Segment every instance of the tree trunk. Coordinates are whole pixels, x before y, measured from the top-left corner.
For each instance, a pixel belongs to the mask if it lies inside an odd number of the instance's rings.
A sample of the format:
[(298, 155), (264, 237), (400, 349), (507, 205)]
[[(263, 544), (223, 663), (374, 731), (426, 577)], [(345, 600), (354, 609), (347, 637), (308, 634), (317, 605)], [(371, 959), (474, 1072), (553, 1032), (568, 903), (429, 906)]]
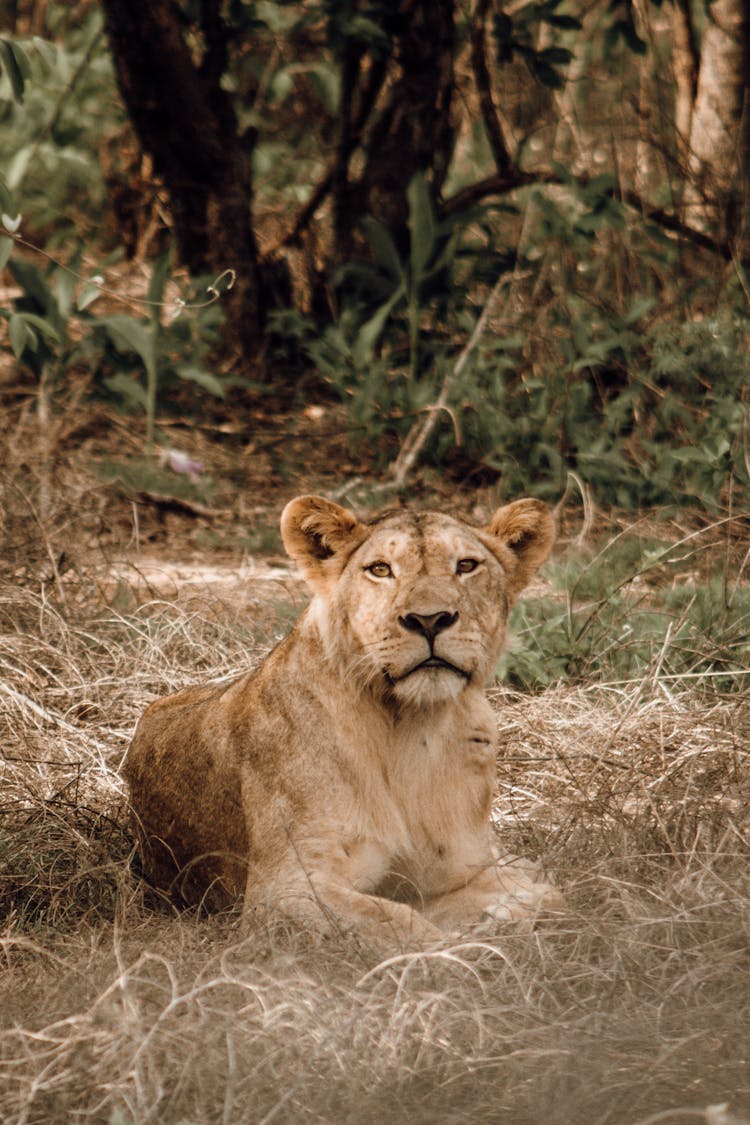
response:
[(732, 235), (732, 214), (737, 203), (737, 195), (749, 172), (746, 132), (742, 127), (743, 111), (750, 109), (746, 104), (750, 87), (748, 37), (747, 0), (714, 0), (707, 9), (702, 37), (696, 95), (691, 117), (688, 160), (689, 178), (684, 200), (686, 221), (692, 226), (725, 237)]
[(16, 32), (18, 14), (18, 5), (17, 0), (0, 0), (0, 31)]
[[(360, 181), (350, 185), (352, 198), (404, 240), (408, 213), (406, 189), (414, 174), (420, 171), (428, 174), (437, 194), (445, 176), (452, 152), (455, 133), (451, 113), (454, 86), (453, 59), (455, 45), (454, 0), (403, 0), (393, 18), (397, 73), (366, 142), (365, 166)], [(347, 209), (352, 218), (361, 212), (356, 205)]]
[(204, 58), (197, 66), (182, 34), (179, 13), (170, 0), (103, 0), (109, 38), (122, 96), (143, 148), (149, 153), (168, 193), (179, 256), (191, 272), (218, 275), (229, 268), (237, 274), (234, 288), (223, 298), (228, 315), (227, 334), (233, 351), (240, 350), (247, 362), (258, 364), (262, 357), (263, 312), (257, 248), (251, 218), (252, 187), (248, 146), (242, 144), (230, 99), (218, 84), (226, 50), (217, 2), (203, 4)]

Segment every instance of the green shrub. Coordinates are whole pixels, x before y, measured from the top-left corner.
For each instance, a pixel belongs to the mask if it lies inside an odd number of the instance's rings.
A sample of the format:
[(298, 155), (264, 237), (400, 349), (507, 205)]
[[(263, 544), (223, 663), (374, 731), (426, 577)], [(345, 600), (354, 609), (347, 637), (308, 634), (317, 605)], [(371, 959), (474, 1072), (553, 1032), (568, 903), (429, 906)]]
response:
[(745, 692), (750, 686), (750, 590), (730, 575), (728, 563), (706, 565), (700, 561), (699, 552), (685, 549), (684, 543), (666, 546), (636, 536), (615, 538), (592, 560), (579, 553), (562, 564), (551, 565), (549, 570), (556, 593), (522, 601), (512, 610), (510, 625), (511, 644), (501, 660), (499, 673), (513, 686), (536, 691), (559, 682), (570, 683), (597, 682), (620, 686), (653, 678), (668, 686), (689, 686), (723, 694)]

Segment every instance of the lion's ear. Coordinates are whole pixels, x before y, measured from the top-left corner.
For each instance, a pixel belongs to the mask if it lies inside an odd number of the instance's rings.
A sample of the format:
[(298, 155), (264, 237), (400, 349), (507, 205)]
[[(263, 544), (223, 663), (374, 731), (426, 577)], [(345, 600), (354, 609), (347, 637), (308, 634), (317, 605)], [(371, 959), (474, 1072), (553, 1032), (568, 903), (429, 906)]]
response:
[(305, 495), (288, 502), (281, 516), (281, 534), (287, 553), (299, 566), (306, 580), (318, 591), (325, 592), (340, 574), (353, 551), (368, 537), (369, 529), (358, 521), (353, 513), (326, 499), (312, 495)]
[(521, 499), (498, 509), (484, 530), (487, 533), (509, 550), (516, 566), (509, 572), (509, 593), (512, 601), (519, 594), (548, 556), (555, 538), (554, 523), (549, 509), (543, 502), (532, 499)]

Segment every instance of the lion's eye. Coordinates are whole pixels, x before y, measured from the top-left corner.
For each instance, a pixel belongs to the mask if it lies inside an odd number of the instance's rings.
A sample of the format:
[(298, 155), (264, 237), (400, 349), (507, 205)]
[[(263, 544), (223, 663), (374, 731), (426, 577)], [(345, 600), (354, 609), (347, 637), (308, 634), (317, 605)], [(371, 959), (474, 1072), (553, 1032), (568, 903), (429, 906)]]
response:
[(382, 561), (377, 561), (365, 568), (370, 573), (377, 578), (386, 578), (392, 575), (391, 567), (386, 563)]
[(458, 561), (456, 567), (456, 572), (459, 574), (468, 574), (475, 570), (479, 564), (478, 560), (471, 558), (465, 558)]

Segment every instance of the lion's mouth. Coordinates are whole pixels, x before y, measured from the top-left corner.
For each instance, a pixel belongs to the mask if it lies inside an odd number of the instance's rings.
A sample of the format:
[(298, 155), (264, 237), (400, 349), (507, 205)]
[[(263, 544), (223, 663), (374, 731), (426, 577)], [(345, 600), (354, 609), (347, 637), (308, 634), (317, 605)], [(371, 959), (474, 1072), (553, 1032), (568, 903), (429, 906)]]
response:
[(389, 675), (388, 678), (394, 683), (401, 682), (417, 672), (431, 669), (446, 670), (467, 680), (471, 679), (469, 673), (448, 661), (434, 655), (414, 666), (401, 675), (396, 677)]

